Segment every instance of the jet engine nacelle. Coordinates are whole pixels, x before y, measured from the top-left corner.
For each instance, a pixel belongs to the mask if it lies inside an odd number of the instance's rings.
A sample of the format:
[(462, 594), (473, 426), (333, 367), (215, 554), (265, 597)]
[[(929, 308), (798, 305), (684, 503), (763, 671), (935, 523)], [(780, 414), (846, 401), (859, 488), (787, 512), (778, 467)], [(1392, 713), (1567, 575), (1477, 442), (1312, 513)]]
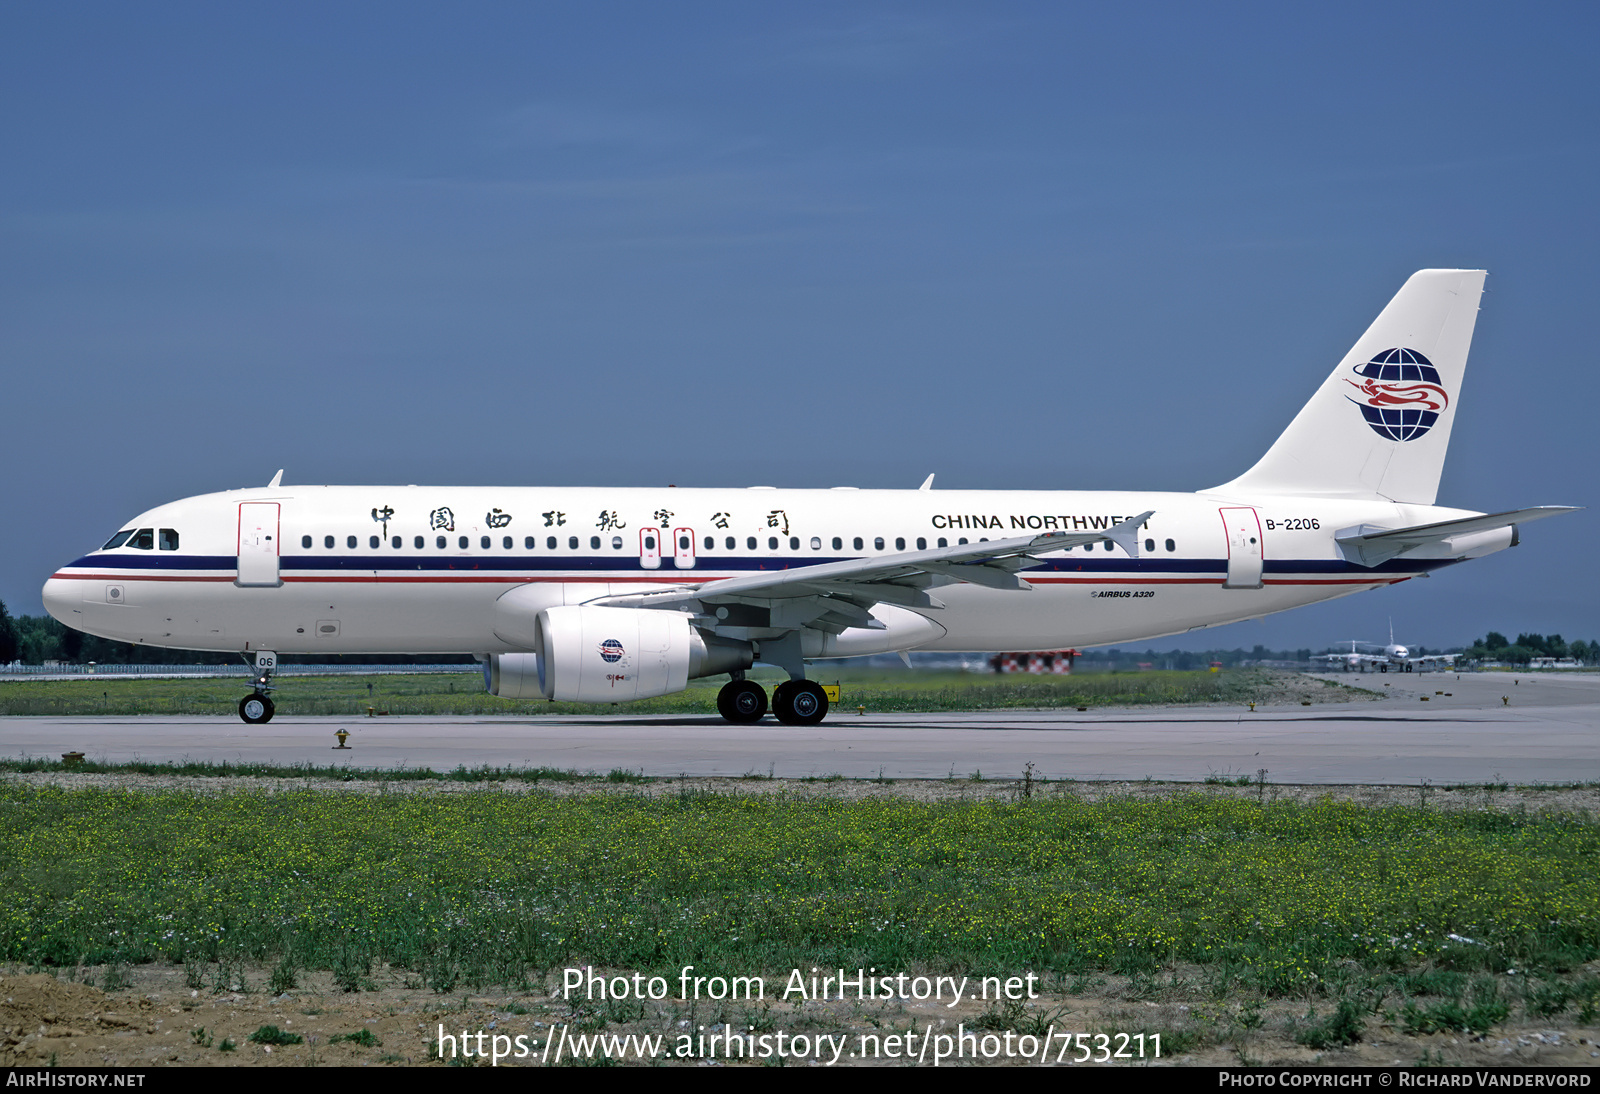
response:
[(492, 654), (484, 670), (489, 693), (510, 698), (540, 698), (578, 702), (619, 702), (659, 696), (685, 690), (689, 678), (750, 667), (753, 652), (748, 644), (706, 638), (691, 625), (686, 615), (675, 611), (573, 605), (548, 608), (538, 613), (534, 623), (535, 654)]

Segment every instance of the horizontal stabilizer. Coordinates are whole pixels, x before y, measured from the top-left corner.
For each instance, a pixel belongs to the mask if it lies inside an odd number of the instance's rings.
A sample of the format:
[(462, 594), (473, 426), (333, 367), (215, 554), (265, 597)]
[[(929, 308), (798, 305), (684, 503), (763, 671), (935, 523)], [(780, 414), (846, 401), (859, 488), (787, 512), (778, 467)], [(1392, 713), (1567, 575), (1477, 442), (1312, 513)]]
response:
[(1502, 530), (1535, 520), (1574, 511), (1580, 507), (1542, 506), (1397, 529), (1381, 529), (1365, 525), (1338, 533), (1335, 538), (1346, 560), (1363, 566), (1372, 567), (1399, 556), (1424, 548), (1460, 543), (1462, 555), (1470, 550), (1464, 537)]

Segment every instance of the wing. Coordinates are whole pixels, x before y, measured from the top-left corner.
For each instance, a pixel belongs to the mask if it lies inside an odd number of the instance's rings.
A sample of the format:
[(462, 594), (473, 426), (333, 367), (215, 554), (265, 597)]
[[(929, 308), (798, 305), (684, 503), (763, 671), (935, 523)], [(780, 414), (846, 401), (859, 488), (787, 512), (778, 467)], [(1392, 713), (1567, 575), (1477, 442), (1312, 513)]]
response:
[(850, 627), (874, 627), (869, 609), (877, 603), (936, 610), (944, 606), (926, 590), (963, 581), (998, 590), (1027, 591), (1032, 588), (1017, 572), (1040, 564), (1041, 555), (1083, 544), (1110, 540), (1138, 558), (1138, 529), (1155, 511), (1148, 511), (1101, 531), (1061, 532), (812, 565), (596, 599), (590, 603), (605, 606), (686, 610), (715, 616), (706, 622), (714, 631), (740, 613), (714, 610), (744, 605), (770, 611), (765, 628), (782, 631), (805, 626), (837, 634)]

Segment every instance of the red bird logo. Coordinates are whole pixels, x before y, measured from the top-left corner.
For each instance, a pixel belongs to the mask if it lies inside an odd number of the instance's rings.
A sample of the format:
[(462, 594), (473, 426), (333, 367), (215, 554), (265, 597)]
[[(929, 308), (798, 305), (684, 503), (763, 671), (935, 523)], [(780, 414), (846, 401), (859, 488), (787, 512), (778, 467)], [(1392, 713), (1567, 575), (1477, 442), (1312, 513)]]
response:
[(1420, 404), (1433, 411), (1441, 410), (1448, 405), (1448, 397), (1441, 387), (1430, 384), (1417, 382), (1381, 383), (1369, 377), (1360, 382), (1348, 380), (1344, 381), (1356, 387), (1366, 398), (1367, 405), (1378, 407), (1411, 405)]

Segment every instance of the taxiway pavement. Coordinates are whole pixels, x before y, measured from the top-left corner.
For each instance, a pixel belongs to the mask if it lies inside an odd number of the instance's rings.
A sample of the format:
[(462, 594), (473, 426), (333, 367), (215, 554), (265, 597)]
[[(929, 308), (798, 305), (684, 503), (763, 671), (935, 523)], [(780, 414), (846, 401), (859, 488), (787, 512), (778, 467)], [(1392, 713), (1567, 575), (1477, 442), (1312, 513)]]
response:
[[(1275, 783), (1377, 784), (1564, 783), (1600, 781), (1600, 674), (1370, 674), (1327, 677), (1386, 694), (1382, 700), (1275, 707), (1150, 707), (1113, 709), (857, 715), (846, 700), (819, 727), (732, 726), (715, 717), (598, 715), (534, 717), (279, 717), (264, 727), (224, 717), (0, 717), (0, 756), (52, 757), (73, 749), (96, 761), (191, 761), (396, 767), (545, 767), (605, 773), (617, 768), (652, 775), (886, 778), (1015, 777), (1031, 762), (1038, 775), (1052, 779), (1201, 781), (1210, 776), (1253, 777), (1264, 768)], [(333, 750), (338, 728), (350, 730), (350, 751)]]

